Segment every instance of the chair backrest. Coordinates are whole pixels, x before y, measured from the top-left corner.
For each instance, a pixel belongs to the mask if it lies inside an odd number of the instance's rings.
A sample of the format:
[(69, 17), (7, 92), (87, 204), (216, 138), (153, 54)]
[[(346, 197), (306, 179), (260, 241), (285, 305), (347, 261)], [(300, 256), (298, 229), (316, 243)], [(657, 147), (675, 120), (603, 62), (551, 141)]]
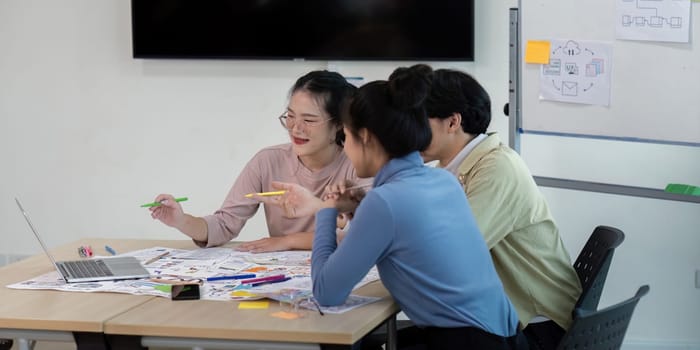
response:
[(623, 232), (619, 229), (607, 226), (598, 226), (594, 230), (575, 262), (573, 266), (576, 271), (582, 286), (582, 292), (574, 308), (581, 308), (591, 310), (596, 310), (602, 293), (615, 248), (623, 242), (625, 237)]
[(556, 350), (568, 350), (572, 349), (583, 350), (611, 350), (620, 349), (634, 310), (640, 298), (648, 293), (649, 289), (649, 285), (645, 285), (639, 288), (635, 296), (624, 301), (601, 310), (595, 311), (580, 309), (575, 310), (576, 316), (570, 328), (566, 333), (559, 344)]

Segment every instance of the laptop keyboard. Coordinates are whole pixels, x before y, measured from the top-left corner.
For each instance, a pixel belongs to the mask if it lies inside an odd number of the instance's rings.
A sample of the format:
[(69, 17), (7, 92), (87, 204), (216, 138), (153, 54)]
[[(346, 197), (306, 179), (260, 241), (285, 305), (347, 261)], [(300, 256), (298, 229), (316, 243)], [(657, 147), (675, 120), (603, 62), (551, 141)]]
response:
[(68, 272), (70, 276), (77, 278), (102, 277), (113, 276), (113, 274), (102, 260), (79, 260), (77, 261), (69, 261), (63, 262), (63, 265)]

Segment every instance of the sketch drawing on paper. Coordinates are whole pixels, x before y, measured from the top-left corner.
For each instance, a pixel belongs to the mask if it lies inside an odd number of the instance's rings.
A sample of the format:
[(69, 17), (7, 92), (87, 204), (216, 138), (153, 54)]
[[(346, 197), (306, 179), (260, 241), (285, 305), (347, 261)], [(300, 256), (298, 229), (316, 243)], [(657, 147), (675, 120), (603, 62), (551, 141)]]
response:
[(549, 64), (542, 65), (540, 84), (540, 98), (544, 100), (551, 100), (563, 102), (602, 105), (608, 106), (610, 102), (610, 69), (611, 45), (599, 42), (568, 40), (550, 40), (551, 48)]
[(690, 29), (690, 0), (617, 0), (617, 12), (616, 35), (618, 39), (675, 42), (688, 42)]
[(682, 28), (683, 20), (682, 16), (676, 16), (664, 17), (659, 15), (659, 8), (657, 4), (661, 2), (658, 0), (651, 1), (647, 0), (623, 0), (623, 3), (627, 3), (634, 4), (636, 12), (630, 13), (626, 13), (621, 16), (621, 24), (626, 27), (634, 25), (639, 27), (643, 26), (647, 26), (655, 28), (660, 28), (666, 25), (672, 28), (677, 29)]

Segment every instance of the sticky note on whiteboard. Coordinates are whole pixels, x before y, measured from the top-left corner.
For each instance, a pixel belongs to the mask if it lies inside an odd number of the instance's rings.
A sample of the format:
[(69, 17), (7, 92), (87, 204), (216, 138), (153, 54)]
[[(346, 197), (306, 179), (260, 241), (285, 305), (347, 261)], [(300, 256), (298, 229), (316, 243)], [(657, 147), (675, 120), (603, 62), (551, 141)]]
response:
[(683, 184), (668, 184), (665, 189), (665, 192), (680, 194), (691, 195), (696, 196), (700, 196), (700, 186), (695, 186)]
[(550, 52), (551, 45), (549, 41), (535, 40), (528, 40), (526, 45), (525, 52), (525, 63), (544, 64), (549, 64)]

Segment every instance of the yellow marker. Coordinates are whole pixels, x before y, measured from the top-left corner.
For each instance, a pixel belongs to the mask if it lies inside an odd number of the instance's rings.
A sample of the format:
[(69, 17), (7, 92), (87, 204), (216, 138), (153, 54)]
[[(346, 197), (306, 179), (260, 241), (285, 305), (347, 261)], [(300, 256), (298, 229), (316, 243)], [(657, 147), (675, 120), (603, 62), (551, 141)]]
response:
[(244, 271), (247, 272), (251, 272), (255, 273), (257, 272), (269, 270), (266, 267), (262, 266), (256, 266), (258, 267), (253, 267), (246, 270)]
[(275, 196), (282, 195), (287, 192), (284, 190), (280, 190), (282, 191), (263, 192), (259, 193), (250, 193), (245, 195), (246, 198), (251, 198), (254, 196)]
[(528, 63), (545, 64), (549, 64), (551, 43), (548, 41), (544, 41), (528, 40), (525, 51), (525, 62)]

